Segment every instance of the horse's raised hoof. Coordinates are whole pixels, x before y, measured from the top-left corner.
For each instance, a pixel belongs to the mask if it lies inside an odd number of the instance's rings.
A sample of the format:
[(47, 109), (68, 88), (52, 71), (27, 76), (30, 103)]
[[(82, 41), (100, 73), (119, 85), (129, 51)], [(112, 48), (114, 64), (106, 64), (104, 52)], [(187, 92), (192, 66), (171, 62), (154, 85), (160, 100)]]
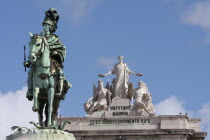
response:
[(33, 106), (32, 109), (35, 113), (36, 112), (38, 111), (38, 107)]

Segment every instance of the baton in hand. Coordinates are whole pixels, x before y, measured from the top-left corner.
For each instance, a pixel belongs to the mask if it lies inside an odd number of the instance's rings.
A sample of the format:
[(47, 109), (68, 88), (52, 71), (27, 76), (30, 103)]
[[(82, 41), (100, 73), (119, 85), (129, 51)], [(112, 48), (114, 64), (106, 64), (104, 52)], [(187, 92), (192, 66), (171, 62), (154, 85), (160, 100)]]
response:
[[(25, 48), (25, 44), (24, 46), (24, 63), (26, 62), (26, 57)], [(26, 71), (26, 66), (24, 65), (25, 69), (25, 73)]]

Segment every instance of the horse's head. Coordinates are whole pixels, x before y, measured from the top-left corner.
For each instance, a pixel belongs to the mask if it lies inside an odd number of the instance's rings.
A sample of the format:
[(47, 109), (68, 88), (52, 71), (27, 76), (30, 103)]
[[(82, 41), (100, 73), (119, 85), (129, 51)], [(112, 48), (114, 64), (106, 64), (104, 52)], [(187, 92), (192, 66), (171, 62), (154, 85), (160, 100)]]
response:
[(29, 56), (29, 60), (31, 63), (35, 63), (39, 57), (41, 57), (42, 54), (44, 50), (44, 47), (47, 43), (45, 38), (43, 37), (45, 36), (41, 36), (37, 34), (34, 34), (30, 33), (31, 41), (30, 39), (29, 45), (30, 49)]

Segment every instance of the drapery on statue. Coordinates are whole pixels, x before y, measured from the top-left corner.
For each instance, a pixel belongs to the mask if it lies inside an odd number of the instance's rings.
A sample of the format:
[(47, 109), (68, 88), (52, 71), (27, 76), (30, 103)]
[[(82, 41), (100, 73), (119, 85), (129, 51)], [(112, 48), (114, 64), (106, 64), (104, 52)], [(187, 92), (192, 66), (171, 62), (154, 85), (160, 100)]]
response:
[(98, 80), (98, 89), (94, 84), (93, 89), (93, 97), (90, 98), (84, 105), (84, 107), (87, 113), (88, 113), (87, 117), (93, 113), (95, 111), (106, 110), (108, 105), (109, 105), (109, 100), (110, 102), (112, 93), (107, 89), (103, 87), (103, 82), (100, 80)]
[(154, 111), (154, 105), (152, 103), (151, 93), (149, 93), (146, 83), (142, 82), (144, 81), (139, 81), (138, 83), (138, 87), (134, 89), (133, 88), (133, 84), (131, 83), (130, 82), (129, 87), (128, 96), (130, 99), (132, 103), (133, 98), (135, 99), (134, 106), (133, 104), (133, 109), (138, 113), (142, 114), (143, 112), (144, 111), (148, 113), (148, 114), (152, 116), (156, 113), (154, 113), (155, 109)]
[(40, 35), (36, 34), (31, 34), (30, 32), (31, 40), (29, 43), (30, 50), (29, 57), (29, 61), (24, 62), (24, 66), (30, 68), (28, 75), (27, 85), (28, 83), (28, 89), (26, 97), (30, 100), (34, 100), (33, 111), (38, 111), (39, 117), (39, 122), (40, 126), (43, 126), (42, 122), (43, 116), (43, 109), (45, 105), (45, 109), (46, 119), (45, 126), (49, 126), (55, 125), (56, 117), (57, 117), (60, 100), (64, 100), (66, 94), (68, 90), (72, 85), (65, 79), (64, 74), (62, 69), (63, 67), (62, 63), (64, 62), (66, 54), (66, 50), (64, 45), (61, 42), (58, 36), (54, 34), (57, 28), (57, 24), (59, 19), (59, 15), (55, 9), (52, 8), (45, 12), (45, 18), (42, 24), (43, 26), (43, 30)]
[(128, 84), (129, 79), (129, 75), (132, 74), (138, 76), (143, 76), (143, 74), (139, 73), (135, 73), (131, 71), (128, 67), (123, 61), (124, 57), (123, 56), (119, 56), (118, 59), (119, 61), (120, 62), (115, 64), (112, 70), (105, 74), (99, 74), (99, 77), (103, 77), (111, 74), (115, 74), (116, 75), (116, 79), (115, 77), (113, 84), (114, 96), (115, 99), (120, 98), (127, 98)]

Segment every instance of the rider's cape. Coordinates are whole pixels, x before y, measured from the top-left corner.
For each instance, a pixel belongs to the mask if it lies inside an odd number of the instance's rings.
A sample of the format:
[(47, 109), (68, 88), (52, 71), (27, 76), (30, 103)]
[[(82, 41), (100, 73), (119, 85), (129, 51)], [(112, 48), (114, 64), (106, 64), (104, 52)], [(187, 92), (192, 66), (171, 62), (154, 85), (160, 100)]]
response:
[(47, 41), (50, 47), (51, 55), (52, 58), (58, 61), (58, 63), (62, 66), (63, 61), (64, 62), (66, 55), (66, 49), (65, 47), (60, 40), (59, 37), (53, 34), (52, 35), (46, 36)]
[[(52, 58), (51, 61), (52, 65), (51, 66), (51, 73), (56, 72), (56, 69), (60, 68), (64, 68), (63, 67), (62, 63), (64, 62), (66, 55), (66, 49), (65, 47), (60, 40), (59, 37), (54, 34), (49, 35), (44, 37), (46, 38), (50, 48), (51, 58)], [(64, 85), (61, 99), (65, 100), (65, 96), (68, 90), (71, 86), (71, 85), (65, 78), (64, 83)]]

